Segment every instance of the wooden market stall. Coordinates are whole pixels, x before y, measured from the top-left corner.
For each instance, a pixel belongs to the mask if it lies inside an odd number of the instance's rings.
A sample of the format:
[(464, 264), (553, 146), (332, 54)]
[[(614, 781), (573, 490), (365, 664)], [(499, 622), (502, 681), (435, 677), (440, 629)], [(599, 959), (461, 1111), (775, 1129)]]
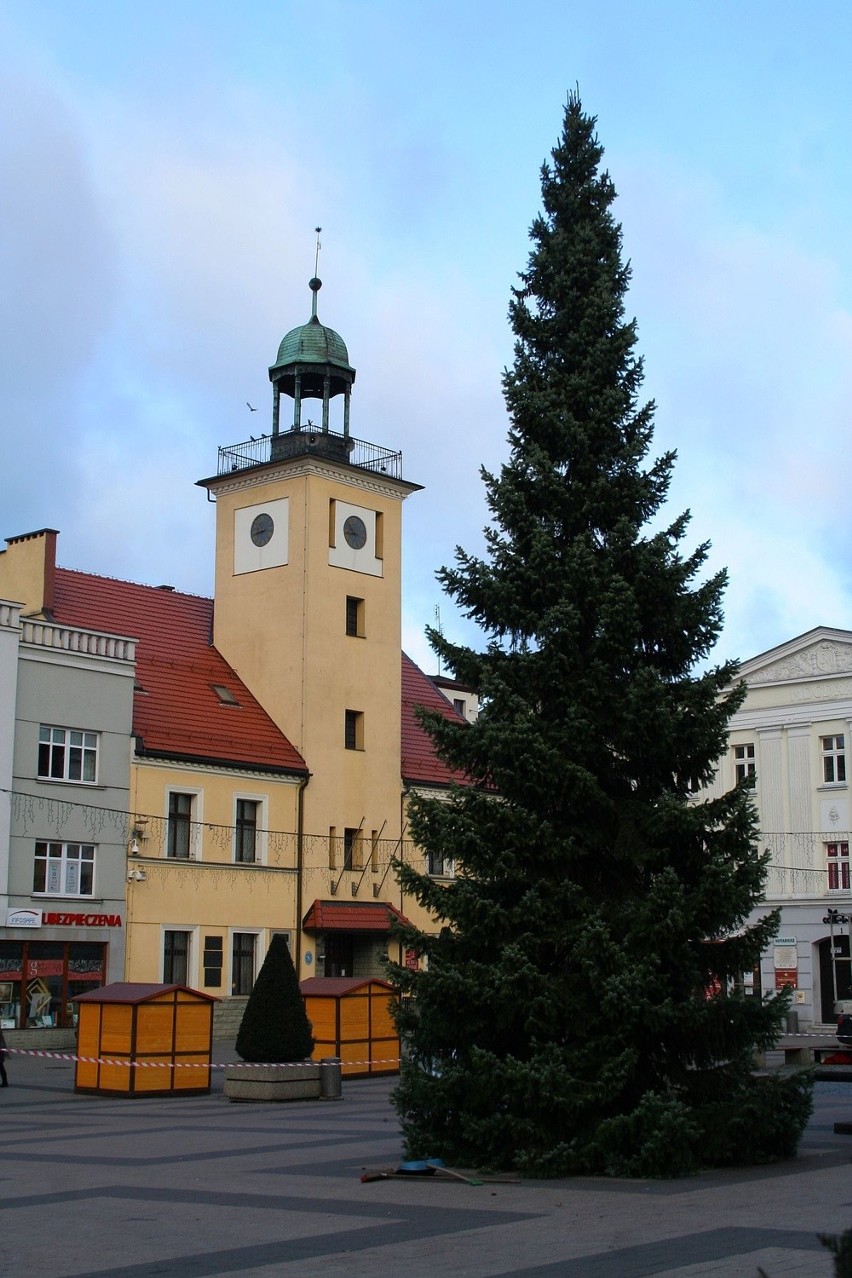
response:
[(356, 1077), (396, 1073), (399, 1069), (400, 1044), (391, 1013), (391, 1005), (396, 996), (393, 987), (386, 981), (369, 977), (312, 977), (301, 981), (300, 986), (308, 1017), (312, 1024), (315, 1042), (313, 1060), (336, 1055), (341, 1059), (343, 1076)]
[(207, 1094), (211, 1089), (212, 1028), (214, 997), (185, 986), (119, 982), (93, 989), (74, 998), (78, 1009), (77, 1050), (75, 1091), (130, 1096), (158, 1094)]

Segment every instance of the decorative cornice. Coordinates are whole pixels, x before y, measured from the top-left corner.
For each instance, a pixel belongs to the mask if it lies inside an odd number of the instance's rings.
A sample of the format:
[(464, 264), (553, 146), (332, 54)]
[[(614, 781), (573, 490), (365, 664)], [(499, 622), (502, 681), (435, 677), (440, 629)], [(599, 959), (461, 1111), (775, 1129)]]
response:
[(273, 463), (199, 481), (200, 485), (217, 495), (242, 491), (282, 480), (310, 476), (316, 476), (397, 500), (404, 499), (412, 492), (419, 491), (422, 486), (403, 480), (395, 480), (370, 470), (336, 464), (320, 457), (304, 456), (277, 464)]

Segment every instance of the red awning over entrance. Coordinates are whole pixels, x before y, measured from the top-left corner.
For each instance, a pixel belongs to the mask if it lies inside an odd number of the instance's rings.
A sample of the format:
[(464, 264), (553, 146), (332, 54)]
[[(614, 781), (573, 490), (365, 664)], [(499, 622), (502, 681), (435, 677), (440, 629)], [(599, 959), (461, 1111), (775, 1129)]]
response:
[(408, 924), (408, 921), (392, 904), (385, 902), (360, 903), (356, 901), (346, 902), (315, 900), (305, 916), (303, 926), (305, 932), (327, 932), (332, 931), (389, 933), (393, 920)]

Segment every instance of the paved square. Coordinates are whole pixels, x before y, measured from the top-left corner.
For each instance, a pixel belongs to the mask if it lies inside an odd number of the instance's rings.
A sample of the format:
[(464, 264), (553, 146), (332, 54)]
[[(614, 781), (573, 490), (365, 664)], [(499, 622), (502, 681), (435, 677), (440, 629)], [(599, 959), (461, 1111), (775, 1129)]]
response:
[[(817, 1106), (799, 1158), (771, 1168), (709, 1173), (679, 1181), (605, 1181), (585, 1179), (473, 1186), (447, 1180), (421, 1179), (360, 1182), (362, 1168), (395, 1165), (402, 1154), (395, 1115), (387, 1100), (394, 1080), (346, 1081), (341, 1102), (235, 1105), (224, 1099), (218, 1071), (211, 1096), (119, 1099), (74, 1094), (72, 1062), (13, 1055), (7, 1061), (11, 1085), (0, 1093), (3, 1242), (0, 1273), (30, 1278), (147, 1278), (233, 1275), (242, 1278), (361, 1278), (462, 1278), (640, 1278), (756, 1278), (759, 1265), (773, 1278), (831, 1278), (831, 1256), (816, 1242), (818, 1232), (836, 1233), (852, 1226), (852, 1137), (835, 1135), (834, 1122), (852, 1118), (852, 1083), (817, 1083)], [(218, 1044), (217, 1060), (233, 1060), (231, 1045)]]

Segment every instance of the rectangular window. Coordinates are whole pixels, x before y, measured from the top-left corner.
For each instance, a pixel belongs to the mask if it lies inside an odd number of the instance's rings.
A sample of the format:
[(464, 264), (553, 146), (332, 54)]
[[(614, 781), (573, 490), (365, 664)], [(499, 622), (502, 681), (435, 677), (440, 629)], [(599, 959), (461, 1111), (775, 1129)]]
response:
[(176, 984), (185, 985), (189, 984), (188, 978), (190, 935), (189, 931), (167, 930), (164, 934), (163, 961), (163, 980), (165, 984)]
[(457, 713), (464, 718), (466, 715), (466, 704), (463, 698), (453, 698), (453, 704), (454, 708)]
[(828, 887), (829, 891), (843, 890), (848, 892), (850, 888), (850, 869), (849, 846), (848, 842), (825, 843), (826, 858), (828, 877)]
[(452, 858), (444, 855), (443, 853), (430, 851), (428, 855), (428, 874), (434, 877), (454, 877), (454, 863)]
[(255, 972), (255, 952), (256, 938), (255, 934), (235, 933), (233, 934), (232, 951), (232, 995), (246, 995), (251, 993)]
[(223, 954), (223, 939), (221, 935), (209, 935), (205, 937), (203, 955), (204, 985), (208, 988), (217, 988), (221, 986), (222, 980)]
[(364, 637), (365, 633), (364, 624), (364, 600), (356, 597), (346, 596), (345, 633), (349, 636)]
[(755, 773), (755, 747), (753, 743), (734, 746), (735, 770), (736, 781), (738, 782)]
[(238, 799), (236, 805), (235, 846), (235, 858), (236, 862), (251, 863), (256, 862), (257, 852), (257, 820), (260, 804), (256, 801), (244, 799)]
[(336, 827), (329, 827), (328, 852), (329, 867), (332, 871), (337, 868), (337, 842)]
[(90, 844), (38, 841), (35, 846), (33, 893), (77, 897), (93, 897), (94, 879), (95, 846)]
[(343, 855), (343, 870), (362, 869), (361, 858), (361, 832), (359, 828), (344, 828)]
[(97, 778), (98, 733), (41, 725), (39, 729), (38, 778), (94, 784)]
[(839, 735), (825, 736), (821, 738), (821, 746), (823, 766), (823, 779), (825, 783), (830, 784), (846, 783), (845, 752), (845, 739), (843, 734)]
[(187, 859), (191, 856), (193, 803), (194, 795), (185, 793), (170, 792), (169, 797), (167, 852), (168, 858)]
[(363, 712), (347, 709), (345, 713), (345, 728), (344, 741), (346, 750), (363, 750), (364, 746), (363, 733)]

